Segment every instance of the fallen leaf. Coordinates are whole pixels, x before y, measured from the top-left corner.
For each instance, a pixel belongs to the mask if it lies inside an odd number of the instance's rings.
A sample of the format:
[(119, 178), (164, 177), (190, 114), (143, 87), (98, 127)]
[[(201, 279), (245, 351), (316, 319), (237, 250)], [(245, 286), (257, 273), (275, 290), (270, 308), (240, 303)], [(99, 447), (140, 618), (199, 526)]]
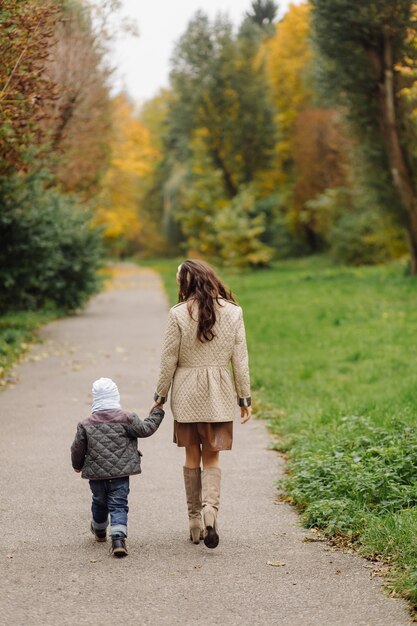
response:
[(91, 564), (92, 563), (96, 563), (98, 561), (95, 559), (90, 559)]
[(277, 567), (281, 566), (285, 566), (286, 564), (286, 562), (280, 561), (267, 561), (267, 565)]

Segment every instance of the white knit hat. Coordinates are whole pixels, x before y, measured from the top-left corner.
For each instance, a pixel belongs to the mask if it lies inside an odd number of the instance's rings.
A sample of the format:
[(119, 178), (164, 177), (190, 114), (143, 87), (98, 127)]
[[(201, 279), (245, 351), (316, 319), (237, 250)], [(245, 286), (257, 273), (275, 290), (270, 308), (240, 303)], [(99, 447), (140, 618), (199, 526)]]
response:
[(92, 390), (93, 401), (92, 408), (92, 412), (96, 412), (101, 410), (120, 409), (120, 395), (116, 384), (111, 378), (100, 378), (93, 383)]

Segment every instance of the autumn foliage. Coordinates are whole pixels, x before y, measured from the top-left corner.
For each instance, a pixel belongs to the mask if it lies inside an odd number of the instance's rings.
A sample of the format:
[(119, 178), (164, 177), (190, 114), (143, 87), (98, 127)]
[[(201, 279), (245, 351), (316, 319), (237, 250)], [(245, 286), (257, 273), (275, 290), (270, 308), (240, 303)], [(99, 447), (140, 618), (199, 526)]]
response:
[[(413, 259), (417, 228), (414, 204), (416, 70), (415, 20), (411, 2), (400, 0), (380, 13), (366, 9), (361, 13), (359, 30), (345, 0), (317, 0), (290, 5), (282, 16), (273, 0), (253, 0), (237, 28), (225, 14), (211, 20), (200, 10), (193, 16), (172, 52), (170, 86), (139, 107), (126, 94), (112, 95), (108, 23), (120, 6), (119, 0), (88, 1), (84, 0), (4, 0), (0, 8), (0, 175), (15, 182), (2, 189), (16, 189), (17, 180), (25, 186), (25, 176), (39, 176), (46, 191), (52, 188), (65, 198), (78, 197), (74, 205), (94, 211), (92, 225), (102, 231), (108, 254), (120, 256), (188, 253), (236, 267), (265, 267), (275, 258), (323, 252), (345, 262), (376, 262), (405, 253), (407, 237)], [(41, 207), (39, 186), (34, 186)]]
[(85, 203), (96, 195), (101, 177), (106, 169), (110, 145), (111, 118), (109, 88), (100, 38), (94, 25), (90, 7), (81, 2), (20, 0), (14, 1), (5, 0), (0, 7), (0, 152), (0, 247), (2, 256), (0, 266), (0, 300), (2, 309), (41, 307), (54, 304), (65, 309), (76, 309), (98, 288), (97, 269), (100, 263), (100, 234), (91, 225), (90, 209)]
[(160, 156), (159, 152), (151, 145), (151, 137), (149, 131), (140, 120), (137, 112), (126, 96), (121, 95), (114, 100), (112, 109), (113, 125), (110, 162), (101, 184), (101, 190), (97, 200), (96, 222), (103, 225), (106, 239), (113, 254), (124, 254), (136, 252), (140, 245), (142, 230), (138, 207), (138, 203), (141, 190), (140, 184), (143, 178), (150, 176)]
[(47, 110), (57, 95), (53, 81), (46, 75), (45, 68), (50, 48), (54, 40), (55, 29), (58, 18), (58, 10), (53, 2), (28, 2), (24, 0), (3, 0), (0, 9), (0, 23), (1, 27), (0, 50), (0, 176), (15, 169), (27, 168), (32, 146), (40, 146), (47, 143), (47, 131), (44, 125)]

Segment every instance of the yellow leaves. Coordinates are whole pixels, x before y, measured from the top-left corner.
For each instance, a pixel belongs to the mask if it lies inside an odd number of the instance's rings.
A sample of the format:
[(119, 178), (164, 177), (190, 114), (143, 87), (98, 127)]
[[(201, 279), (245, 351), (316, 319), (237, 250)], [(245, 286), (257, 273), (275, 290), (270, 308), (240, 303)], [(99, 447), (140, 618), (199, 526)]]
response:
[(123, 236), (127, 237), (129, 239), (133, 239), (140, 233), (141, 227), (136, 210), (128, 206), (118, 205), (113, 209), (101, 209), (96, 221), (96, 222), (104, 226), (104, 234), (107, 239), (117, 239)]
[(152, 147), (150, 133), (145, 127), (135, 114), (134, 109), (124, 97), (120, 96), (115, 100), (114, 107), (115, 140), (113, 146), (113, 156), (111, 164), (112, 168), (119, 169), (123, 172), (137, 176), (143, 176), (151, 170), (153, 162), (159, 157), (159, 152)]
[(141, 179), (151, 173), (155, 163), (159, 157), (159, 153), (151, 144), (150, 132), (139, 119), (134, 108), (124, 96), (118, 96), (113, 103), (113, 125), (114, 129), (112, 147), (112, 156), (110, 166), (104, 178), (97, 213), (96, 222), (105, 226), (105, 238), (113, 240), (121, 238), (131, 241), (136, 239), (141, 230), (138, 209), (139, 188)]
[(285, 17), (276, 27), (276, 34), (265, 42), (264, 46), (265, 50), (266, 65), (274, 99), (281, 117), (287, 113), (293, 118), (288, 121), (293, 122), (294, 115), (308, 100), (313, 95), (306, 76), (306, 69), (312, 59), (312, 51), (309, 44), (310, 18), (310, 8), (306, 3), (297, 6), (291, 5)]
[[(274, 36), (265, 40), (260, 50), (258, 58), (264, 61), (271, 89), (272, 98), (277, 111), (276, 120), (279, 135), (279, 139), (274, 151), (272, 169), (274, 181), (269, 177), (269, 184), (282, 184), (288, 176), (288, 161), (292, 156), (293, 129), (300, 111), (309, 106), (312, 96), (312, 88), (309, 83), (309, 69), (313, 54), (309, 44), (310, 28), (310, 8), (308, 4), (291, 5), (283, 20), (277, 23)], [(266, 188), (269, 186), (265, 180)]]

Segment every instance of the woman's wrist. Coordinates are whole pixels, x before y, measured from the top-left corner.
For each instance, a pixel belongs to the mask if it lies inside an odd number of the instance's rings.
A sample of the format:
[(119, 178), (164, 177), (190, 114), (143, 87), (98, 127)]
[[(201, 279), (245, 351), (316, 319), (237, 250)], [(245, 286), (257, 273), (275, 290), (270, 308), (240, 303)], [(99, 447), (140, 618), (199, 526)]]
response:
[(251, 396), (246, 396), (248, 397), (238, 397), (238, 403), (239, 407), (250, 407), (251, 405)]

